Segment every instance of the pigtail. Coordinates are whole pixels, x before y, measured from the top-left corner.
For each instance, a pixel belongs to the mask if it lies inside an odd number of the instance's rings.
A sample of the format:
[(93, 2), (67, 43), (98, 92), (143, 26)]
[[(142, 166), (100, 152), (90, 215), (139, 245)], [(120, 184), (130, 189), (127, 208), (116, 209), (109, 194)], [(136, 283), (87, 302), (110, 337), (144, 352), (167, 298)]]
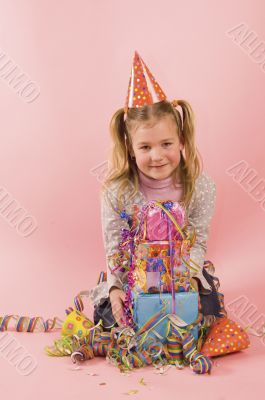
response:
[(183, 121), (183, 125), (182, 130), (191, 137), (194, 137), (194, 122), (195, 118), (194, 113), (190, 105), (187, 101), (183, 100), (178, 100), (177, 103), (181, 108), (182, 109)]
[(115, 112), (111, 119), (109, 128), (113, 144), (111, 152), (111, 157), (108, 173), (102, 187), (103, 191), (112, 185), (112, 183), (118, 183), (117, 199), (118, 208), (122, 208), (122, 197), (126, 191), (127, 196), (132, 192), (132, 198), (136, 193), (135, 185), (137, 188), (136, 175), (136, 167), (130, 158), (129, 151), (129, 138), (124, 118), (125, 112), (122, 107)]
[(197, 178), (201, 172), (202, 159), (198, 150), (195, 143), (195, 116), (192, 108), (188, 102), (184, 100), (178, 100), (177, 103), (182, 109), (182, 124), (183, 122), (182, 131), (182, 135), (184, 143), (185, 149), (185, 161), (183, 164), (182, 168), (185, 172), (185, 178), (184, 182), (189, 186), (187, 193), (187, 202), (189, 203), (193, 191), (195, 186), (195, 182)]
[(113, 141), (112, 162), (112, 168), (117, 171), (118, 171), (122, 174), (125, 170), (127, 165), (128, 157), (128, 153), (126, 143), (125, 133), (126, 129), (124, 121), (124, 109), (120, 109), (115, 112), (112, 118), (110, 124), (110, 128), (111, 136)]

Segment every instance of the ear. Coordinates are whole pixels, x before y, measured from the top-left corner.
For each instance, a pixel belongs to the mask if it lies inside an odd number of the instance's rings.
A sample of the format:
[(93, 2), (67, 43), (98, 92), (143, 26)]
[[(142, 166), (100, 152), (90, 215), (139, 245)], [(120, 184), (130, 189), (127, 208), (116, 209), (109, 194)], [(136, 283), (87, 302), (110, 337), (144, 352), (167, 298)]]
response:
[(128, 151), (130, 155), (130, 157), (134, 157), (135, 155), (132, 147), (130, 143), (128, 142), (127, 141)]
[(181, 136), (179, 142), (180, 143), (179, 145), (181, 152), (184, 148), (184, 139), (182, 135)]
[(131, 153), (130, 151), (130, 158), (135, 160), (135, 156), (133, 152)]

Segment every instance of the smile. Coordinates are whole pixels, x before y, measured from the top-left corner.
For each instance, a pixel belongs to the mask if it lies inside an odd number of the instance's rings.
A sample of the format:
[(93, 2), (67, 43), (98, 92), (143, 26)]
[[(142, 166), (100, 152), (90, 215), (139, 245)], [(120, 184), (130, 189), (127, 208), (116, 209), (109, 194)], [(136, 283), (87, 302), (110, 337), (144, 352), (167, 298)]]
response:
[(150, 166), (153, 168), (160, 168), (167, 165), (168, 164), (163, 164), (165, 165), (155, 166)]

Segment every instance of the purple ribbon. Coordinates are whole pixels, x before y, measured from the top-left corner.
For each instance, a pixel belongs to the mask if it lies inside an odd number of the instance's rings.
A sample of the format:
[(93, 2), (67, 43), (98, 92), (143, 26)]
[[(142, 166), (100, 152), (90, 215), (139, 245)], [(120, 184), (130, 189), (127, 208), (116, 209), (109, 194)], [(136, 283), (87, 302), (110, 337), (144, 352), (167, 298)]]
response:
[(170, 266), (172, 282), (171, 293), (172, 291), (172, 312), (174, 315), (176, 311), (175, 296), (175, 286), (174, 275), (173, 256), (172, 238), (171, 234), (170, 223), (171, 222), (169, 218), (168, 219), (168, 232), (169, 242), (170, 260)]

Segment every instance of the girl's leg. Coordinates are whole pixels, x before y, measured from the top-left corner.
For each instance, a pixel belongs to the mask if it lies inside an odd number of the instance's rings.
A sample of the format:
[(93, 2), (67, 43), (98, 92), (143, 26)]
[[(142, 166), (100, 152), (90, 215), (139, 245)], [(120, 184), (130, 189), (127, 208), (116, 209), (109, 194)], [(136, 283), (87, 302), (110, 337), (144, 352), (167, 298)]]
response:
[(201, 284), (199, 280), (199, 292), (201, 307), (201, 311), (204, 316), (210, 315), (214, 315), (216, 318), (220, 318), (226, 315), (226, 311), (224, 307), (223, 298), (223, 294), (219, 292), (220, 283), (218, 277), (214, 276), (215, 269), (213, 265), (210, 261), (205, 261), (202, 273), (212, 289), (212, 291), (210, 294), (206, 294), (200, 293)]
[(112, 306), (111, 308), (110, 298), (108, 297), (109, 298), (104, 298), (100, 304), (94, 307), (94, 314), (93, 316), (94, 320), (94, 324), (97, 324), (101, 318), (103, 325), (103, 330), (106, 331), (110, 331), (112, 327), (117, 327), (118, 325), (116, 322), (112, 312)]

